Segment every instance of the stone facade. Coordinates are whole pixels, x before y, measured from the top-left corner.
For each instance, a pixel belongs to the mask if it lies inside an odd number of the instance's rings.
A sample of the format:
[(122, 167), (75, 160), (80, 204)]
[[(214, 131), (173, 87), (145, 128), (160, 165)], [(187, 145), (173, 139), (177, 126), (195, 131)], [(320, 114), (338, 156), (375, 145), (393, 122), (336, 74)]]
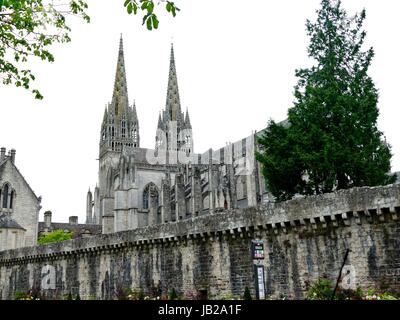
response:
[(255, 206), (268, 199), (264, 181), (261, 177), (261, 168), (254, 156), (257, 146), (255, 142), (257, 137), (256, 133), (218, 150), (209, 150), (201, 154), (194, 153), (193, 133), (188, 110), (182, 113), (177, 77), (174, 49), (171, 47), (166, 104), (159, 116), (154, 149), (140, 148), (139, 122), (135, 104), (129, 107), (122, 38), (120, 42), (112, 101), (106, 108), (101, 128), (99, 151), (99, 179), (93, 194), (89, 189), (86, 209), (87, 223), (102, 224), (102, 233), (110, 233), (185, 219), (224, 210)]
[(38, 221), (39, 212), (41, 208), (41, 198), (37, 197), (16, 166), (15, 162), (16, 156), (16, 150), (11, 150), (6, 156), (6, 149), (1, 147), (0, 158), (0, 214), (2, 222), (0, 225), (0, 237), (2, 240), (0, 244), (0, 250), (7, 248), (16, 248), (26, 246), (33, 246), (37, 244)]
[[(173, 287), (180, 294), (191, 297), (199, 292), (206, 293), (210, 299), (228, 295), (241, 296), (248, 285), (254, 295), (254, 267), (250, 249), (252, 240), (257, 239), (263, 241), (265, 249), (265, 259), (261, 262), (265, 268), (266, 290), (268, 296), (276, 298), (284, 296), (295, 299), (303, 298), (310, 283), (320, 277), (326, 277), (336, 281), (346, 250), (351, 249), (345, 265), (352, 278), (351, 286), (384, 288), (388, 290), (400, 290), (400, 254), (398, 249), (400, 236), (400, 184), (371, 188), (358, 188), (279, 203), (273, 203), (245, 209), (232, 209), (179, 221), (144, 227), (131, 230), (31, 248), (0, 252), (0, 298), (12, 299), (16, 291), (25, 291), (33, 287), (40, 287), (49, 298), (59, 298), (68, 293), (78, 294), (85, 299), (113, 299), (120, 288), (142, 289), (149, 295), (154, 287), (159, 286), (164, 294)], [(349, 275), (343, 273), (342, 280)]]

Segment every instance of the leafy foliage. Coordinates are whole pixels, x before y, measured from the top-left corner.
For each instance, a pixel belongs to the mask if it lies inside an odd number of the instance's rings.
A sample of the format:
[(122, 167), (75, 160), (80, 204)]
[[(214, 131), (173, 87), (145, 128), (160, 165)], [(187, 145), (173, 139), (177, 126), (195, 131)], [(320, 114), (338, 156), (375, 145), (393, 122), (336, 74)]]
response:
[(66, 232), (63, 230), (56, 230), (46, 235), (42, 235), (38, 240), (38, 244), (41, 245), (51, 243), (64, 241), (72, 239), (72, 232)]
[(252, 297), (249, 289), (246, 285), (243, 298), (245, 300), (252, 300)]
[[(366, 293), (359, 287), (355, 290), (349, 289), (345, 289), (338, 287), (338, 288), (333, 299), (336, 300), (398, 300), (396, 296), (388, 292), (382, 292), (378, 293), (374, 288), (369, 288)], [(306, 298), (308, 300), (331, 300), (332, 298), (334, 284), (329, 280), (320, 278), (315, 281), (310, 288), (307, 293)]]
[(172, 288), (169, 293), (169, 300), (177, 300), (178, 298), (178, 296), (175, 289), (173, 288)]
[[(124, 4), (127, 10), (128, 14), (132, 14), (137, 15), (138, 10), (144, 12), (143, 21), (142, 25), (146, 25), (148, 30), (158, 29), (159, 21), (157, 16), (154, 11), (155, 7), (155, 2), (152, 0), (126, 0)], [(171, 13), (174, 18), (176, 16), (176, 12), (181, 10), (174, 4), (176, 3), (169, 1), (161, 1), (167, 4), (165, 7), (167, 11)], [(161, 3), (159, 2), (156, 4), (158, 5)]]
[(318, 279), (318, 280), (314, 282), (308, 292), (307, 291), (306, 299), (311, 300), (330, 300), (332, 296), (333, 290), (333, 286), (331, 282), (327, 279)]
[(391, 154), (390, 147), (382, 138), (382, 133), (377, 129), (378, 107), (378, 91), (368, 74), (368, 70), (374, 55), (374, 49), (362, 50), (366, 34), (362, 27), (366, 15), (365, 10), (353, 17), (348, 17), (340, 1), (322, 0), (322, 8), (317, 11), (318, 17), (316, 22), (307, 21), (307, 32), (311, 40), (308, 49), (309, 56), (315, 60), (316, 64), (310, 68), (296, 70), (298, 82), (295, 88), (295, 99), (294, 106), (288, 110), (288, 124), (284, 125), (270, 121), (266, 131), (259, 141), (265, 150), (257, 154), (257, 158), (263, 165), (263, 171), (269, 190), (279, 200), (287, 200), (298, 194), (310, 195), (359, 186), (369, 186), (382, 185), (394, 182), (395, 177), (389, 175)]
[[(5, 85), (13, 85), (27, 89), (31, 88), (31, 81), (35, 81), (35, 76), (30, 69), (26, 68), (29, 57), (37, 57), (44, 61), (53, 62), (54, 58), (48, 47), (54, 43), (63, 43), (71, 41), (69, 35), (70, 29), (67, 24), (66, 17), (70, 15), (81, 17), (88, 22), (91, 20), (85, 12), (88, 6), (83, 0), (72, 0), (67, 4), (62, 1), (34, 0), (27, 1), (23, 0), (0, 0), (0, 78)], [(42, 99), (43, 97), (37, 88), (30, 91), (32, 91), (36, 99)]]

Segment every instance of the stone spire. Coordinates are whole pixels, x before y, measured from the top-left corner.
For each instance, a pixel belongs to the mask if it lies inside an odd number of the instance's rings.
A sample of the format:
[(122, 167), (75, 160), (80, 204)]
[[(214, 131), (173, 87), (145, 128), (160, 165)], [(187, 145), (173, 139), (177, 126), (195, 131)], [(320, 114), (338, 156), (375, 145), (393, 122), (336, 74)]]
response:
[(170, 64), (169, 71), (168, 86), (167, 93), (166, 110), (168, 119), (174, 121), (178, 121), (180, 116), (181, 110), (177, 78), (175, 62), (173, 44), (171, 44)]
[(185, 121), (185, 125), (186, 129), (192, 129), (190, 121), (189, 112), (188, 114), (188, 109), (186, 109)]
[(113, 109), (112, 111), (116, 117), (120, 118), (123, 113), (125, 113), (128, 107), (128, 97), (126, 76), (123, 47), (122, 33), (120, 39), (116, 73), (112, 101), (112, 105)]
[(157, 128), (159, 129), (163, 129), (163, 124), (161, 116), (161, 113), (159, 113), (158, 126)]
[(112, 100), (108, 105), (104, 114), (101, 130), (100, 149), (100, 157), (106, 152), (110, 150), (113, 151), (121, 152), (124, 146), (137, 148), (140, 147), (139, 124), (135, 102), (134, 102), (133, 106), (129, 106), (127, 84), (124, 57), (123, 40), (121, 35), (119, 43), (118, 57), (115, 78)]

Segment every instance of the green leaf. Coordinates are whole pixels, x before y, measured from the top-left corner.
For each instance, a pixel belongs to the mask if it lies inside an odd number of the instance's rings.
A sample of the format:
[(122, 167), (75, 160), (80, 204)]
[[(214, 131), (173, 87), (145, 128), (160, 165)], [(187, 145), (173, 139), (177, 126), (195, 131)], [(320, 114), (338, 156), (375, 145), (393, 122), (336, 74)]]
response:
[(154, 14), (153, 13), (152, 19), (153, 25), (156, 30), (158, 28), (159, 22), (156, 15)]
[(154, 4), (153, 2), (149, 2), (147, 6), (147, 11), (148, 13), (152, 13), (154, 8)]
[(152, 19), (150, 16), (147, 20), (147, 29), (151, 31), (152, 29)]
[(129, 3), (131, 3), (131, 0), (126, 0), (124, 4), (125, 7), (128, 6)]
[(127, 10), (128, 14), (131, 14), (133, 11), (133, 5), (130, 1), (129, 4), (127, 6)]
[(171, 10), (171, 3), (169, 2), (168, 1), (166, 5), (166, 9), (169, 13)]

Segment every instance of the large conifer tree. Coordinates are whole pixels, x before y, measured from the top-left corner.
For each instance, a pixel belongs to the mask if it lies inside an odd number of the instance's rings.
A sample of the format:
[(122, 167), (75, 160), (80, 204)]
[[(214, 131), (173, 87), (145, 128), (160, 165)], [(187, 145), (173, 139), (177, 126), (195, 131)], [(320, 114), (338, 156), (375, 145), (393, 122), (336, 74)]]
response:
[(316, 22), (307, 21), (306, 25), (310, 41), (308, 49), (309, 56), (317, 61), (313, 67), (297, 70), (298, 83), (295, 88), (295, 104), (288, 112), (289, 126), (283, 127), (271, 121), (259, 142), (264, 147), (264, 151), (256, 156), (263, 164), (263, 172), (269, 189), (278, 200), (287, 200), (297, 193), (304, 194), (317, 194), (334, 190), (360, 186), (383, 185), (394, 181), (394, 177), (390, 176), (390, 161), (391, 157), (390, 146), (382, 140), (382, 133), (377, 129), (378, 107), (378, 92), (368, 73), (374, 53), (373, 48), (363, 52), (363, 46), (366, 35), (362, 28), (366, 15), (365, 10), (353, 17), (349, 17), (339, 1), (322, 0)]

